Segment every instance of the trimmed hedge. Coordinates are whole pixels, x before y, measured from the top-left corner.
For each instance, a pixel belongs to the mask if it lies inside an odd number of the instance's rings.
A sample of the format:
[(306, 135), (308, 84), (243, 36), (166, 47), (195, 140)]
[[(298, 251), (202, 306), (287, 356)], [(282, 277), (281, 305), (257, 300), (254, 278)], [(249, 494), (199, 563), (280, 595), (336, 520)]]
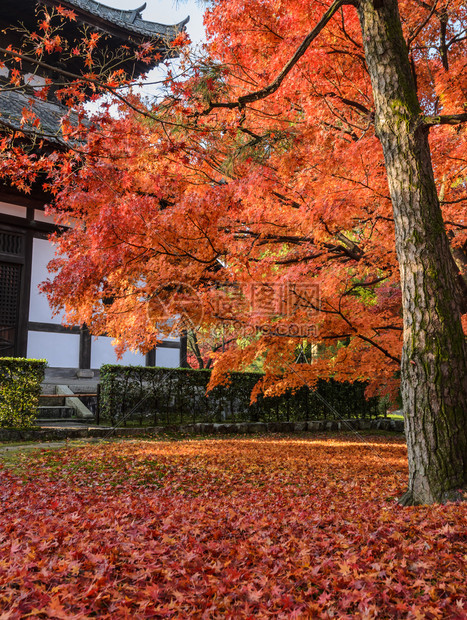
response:
[(20, 358), (0, 358), (0, 427), (19, 428), (28, 428), (34, 425), (42, 382), (44, 378), (44, 372), (47, 364), (46, 360), (39, 360)]
[(251, 393), (258, 380), (262, 378), (262, 373), (245, 373), (231, 372), (229, 386), (217, 386), (206, 396), (211, 371), (180, 368), (173, 369), (152, 367), (105, 365), (100, 369), (101, 383), (100, 404), (102, 418), (109, 420), (114, 425), (137, 419), (140, 424), (150, 422), (155, 425), (185, 424), (203, 422), (261, 422), (304, 421), (316, 419), (365, 418), (376, 417), (378, 398), (365, 399), (364, 394), (366, 384), (362, 382), (351, 383), (319, 380), (316, 390), (311, 390), (306, 386), (294, 392), (290, 391), (278, 397), (259, 397), (255, 403), (250, 404)]

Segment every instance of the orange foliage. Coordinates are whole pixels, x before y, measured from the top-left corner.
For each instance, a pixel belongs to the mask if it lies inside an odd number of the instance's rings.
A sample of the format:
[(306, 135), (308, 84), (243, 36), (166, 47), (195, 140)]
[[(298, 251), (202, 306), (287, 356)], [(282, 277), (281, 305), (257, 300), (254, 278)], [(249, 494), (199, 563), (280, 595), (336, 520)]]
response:
[(137, 441), (48, 451), (25, 457), (15, 469), (0, 468), (0, 616), (6, 620), (29, 617), (56, 618), (309, 618), (465, 618), (467, 614), (467, 507), (460, 504), (402, 509), (394, 500), (406, 484), (406, 449), (401, 439), (345, 437), (285, 438), (268, 436), (263, 438), (166, 442)]

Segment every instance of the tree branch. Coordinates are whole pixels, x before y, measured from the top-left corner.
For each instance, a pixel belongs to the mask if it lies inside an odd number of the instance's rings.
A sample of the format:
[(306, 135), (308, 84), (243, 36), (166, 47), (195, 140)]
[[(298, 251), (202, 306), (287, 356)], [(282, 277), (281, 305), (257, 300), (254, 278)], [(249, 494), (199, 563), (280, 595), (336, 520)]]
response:
[(304, 39), (294, 54), (273, 82), (259, 90), (239, 97), (237, 101), (229, 102), (214, 102), (210, 103), (209, 107), (200, 114), (205, 115), (209, 113), (216, 108), (225, 108), (229, 109), (242, 108), (248, 103), (252, 103), (267, 97), (279, 89), (283, 81), (288, 74), (307, 50), (309, 46), (327, 24), (333, 16), (342, 6), (354, 4), (354, 2), (349, 0), (335, 0), (331, 6), (326, 12), (318, 23), (308, 35)]
[[(38, 67), (44, 68), (48, 71), (57, 73), (62, 76), (76, 82), (80, 82), (94, 86), (98, 89), (111, 94), (128, 107), (138, 114), (163, 124), (179, 126), (179, 124), (164, 120), (134, 105), (123, 95), (118, 92), (118, 88), (113, 87), (98, 79), (94, 79), (86, 76), (73, 73), (61, 68), (57, 65), (52, 66), (31, 56), (25, 55), (18, 52), (0, 47), (0, 52), (15, 59), (25, 60)], [(63, 106), (69, 108), (72, 106)]]
[(433, 5), (428, 15), (410, 36), (408, 40), (407, 45), (409, 49), (412, 43), (423, 29), (428, 23), (431, 19), (434, 14), (435, 14), (438, 2), (438, 0), (435, 0)]
[(400, 365), (401, 361), (401, 359), (394, 356), (386, 349), (378, 344), (372, 339), (365, 336), (361, 334), (356, 334), (356, 337), (370, 344), (376, 348), (386, 356), (393, 361), (398, 365)]
[(455, 43), (461, 42), (465, 40), (467, 36), (463, 36), (467, 33), (467, 30), (463, 30), (463, 31), (454, 36), (447, 44), (446, 46), (448, 49)]
[(434, 117), (427, 116), (423, 117), (423, 124), (428, 127), (440, 125), (455, 125), (460, 124), (467, 121), (467, 113), (462, 113), (460, 114), (448, 115), (432, 116)]
[[(420, 6), (424, 8), (429, 11), (433, 10), (432, 9), (432, 6), (422, 0), (415, 0), (416, 3)], [(436, 10), (435, 9), (435, 14), (439, 16), (440, 14), (440, 12)]]
[(365, 282), (357, 283), (350, 287), (344, 294), (345, 295), (349, 295), (355, 290), (359, 288), (362, 288), (374, 286), (379, 283), (387, 279), (391, 274), (388, 274), (390, 275), (380, 277), (368, 282)]
[(188, 343), (198, 362), (199, 368), (202, 369), (204, 368), (204, 363), (199, 347), (196, 334), (192, 329), (190, 332)]
[[(467, 202), (467, 196), (461, 198), (453, 200), (440, 200), (440, 204), (455, 204), (463, 202)], [(446, 221), (445, 223), (457, 226), (462, 228), (466, 228), (466, 227), (456, 223)]]
[(361, 112), (366, 116), (371, 116), (375, 112), (370, 111), (367, 107), (360, 103), (346, 98), (334, 92), (327, 92), (323, 94), (326, 97), (330, 97), (339, 99), (343, 103), (348, 106), (352, 107)]

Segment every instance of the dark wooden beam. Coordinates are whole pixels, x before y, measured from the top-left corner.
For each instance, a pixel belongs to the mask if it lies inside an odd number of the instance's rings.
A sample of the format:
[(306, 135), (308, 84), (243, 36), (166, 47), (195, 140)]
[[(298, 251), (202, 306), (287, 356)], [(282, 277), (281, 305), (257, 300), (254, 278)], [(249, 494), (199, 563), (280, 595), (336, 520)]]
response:
[(26, 195), (15, 188), (4, 183), (0, 183), (0, 201), (10, 204), (21, 206), (30, 207), (41, 210), (44, 210), (45, 205), (52, 200), (52, 196), (46, 193), (41, 189), (37, 187), (34, 187), (31, 195)]
[(91, 341), (92, 337), (86, 325), (84, 323), (80, 330), (80, 336), (79, 359), (79, 369), (91, 369)]
[(35, 322), (29, 321), (28, 326), (28, 330), (33, 331), (52, 333), (75, 334), (80, 334), (81, 332), (80, 327), (66, 327), (60, 324), (47, 323), (43, 322)]
[(187, 359), (187, 333), (188, 332), (184, 331), (181, 336), (180, 339), (180, 367), (184, 368), (188, 368), (189, 367)]
[(32, 231), (27, 230), (25, 236), (25, 248), (24, 263), (22, 271), (22, 286), (19, 311), (18, 324), (18, 337), (17, 341), (18, 353), (21, 357), (27, 357), (28, 325), (30, 300), (31, 280), (33, 235)]
[[(51, 223), (37, 221), (25, 218), (18, 217), (0, 213), (0, 223), (11, 226), (19, 226), (25, 229), (29, 229), (38, 233), (50, 234), (58, 231), (63, 228)], [(1, 195), (0, 198), (1, 201)]]
[(147, 353), (146, 356), (146, 366), (150, 367), (154, 367), (156, 364), (156, 351), (157, 350), (153, 349)]
[(163, 348), (180, 349), (180, 345), (181, 346), (179, 341), (174, 342), (170, 341), (162, 341), (157, 344), (157, 348)]

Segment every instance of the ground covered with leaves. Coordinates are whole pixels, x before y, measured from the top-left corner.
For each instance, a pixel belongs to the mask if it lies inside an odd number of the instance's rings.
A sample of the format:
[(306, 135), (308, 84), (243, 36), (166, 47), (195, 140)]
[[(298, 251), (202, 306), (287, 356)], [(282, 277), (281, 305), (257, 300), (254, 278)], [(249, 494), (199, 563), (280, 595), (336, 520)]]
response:
[(395, 502), (406, 484), (406, 452), (403, 440), (380, 437), (354, 437), (268, 438), (122, 442), (46, 451), (23, 456), (15, 465), (0, 466), (0, 618), (207, 618), (467, 618), (467, 509), (465, 505), (401, 508)]

